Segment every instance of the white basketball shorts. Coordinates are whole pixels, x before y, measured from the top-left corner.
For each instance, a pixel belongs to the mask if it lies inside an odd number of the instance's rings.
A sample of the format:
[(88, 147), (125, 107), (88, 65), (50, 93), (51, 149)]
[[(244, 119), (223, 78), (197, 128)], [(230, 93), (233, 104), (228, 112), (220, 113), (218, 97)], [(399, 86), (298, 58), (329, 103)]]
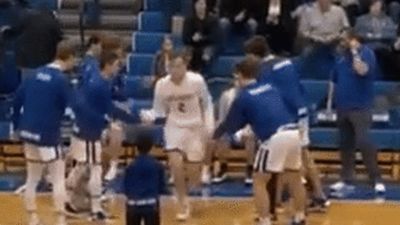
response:
[(185, 128), (170, 126), (166, 126), (164, 129), (165, 147), (166, 151), (178, 150), (183, 153), (186, 160), (190, 162), (202, 162), (204, 158), (205, 154), (205, 145), (206, 135), (205, 130), (202, 126), (191, 128)]
[(296, 171), (300, 169), (302, 165), (301, 154), (301, 141), (299, 133), (299, 130), (287, 130), (279, 131), (272, 136), (269, 140), (263, 142), (260, 146), (257, 152), (254, 163), (254, 170), (257, 172), (266, 172), (279, 173), (285, 170), (292, 170)]
[(101, 157), (102, 152), (101, 141), (87, 141), (74, 136), (71, 139), (70, 152), (70, 156), (75, 160), (80, 163), (95, 164), (100, 164), (102, 155)]
[(61, 147), (57, 146), (51, 147), (47, 147), (39, 146), (27, 143), (25, 144), (24, 145), (24, 152), (26, 160), (30, 162), (44, 163), (48, 163), (59, 159), (63, 159), (64, 157), (64, 153)]

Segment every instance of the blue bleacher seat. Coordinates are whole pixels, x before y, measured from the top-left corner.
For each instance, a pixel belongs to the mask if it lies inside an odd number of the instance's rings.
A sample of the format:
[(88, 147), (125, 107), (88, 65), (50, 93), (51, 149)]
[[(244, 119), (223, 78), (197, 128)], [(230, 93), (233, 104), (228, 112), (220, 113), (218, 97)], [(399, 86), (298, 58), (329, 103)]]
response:
[(3, 140), (8, 140), (10, 136), (10, 122), (6, 121), (0, 121), (0, 141)]
[(138, 21), (138, 25), (139, 31), (154, 32), (167, 32), (168, 30), (168, 25), (170, 21), (167, 20), (162, 12), (143, 12), (139, 14)]
[(242, 58), (242, 57), (223, 56), (221, 57), (220, 57), (213, 62), (210, 69), (210, 77), (216, 77), (216, 76), (220, 77), (224, 76), (225, 77), (232, 77), (232, 74), (235, 64), (239, 62)]
[(124, 91), (126, 96), (136, 99), (148, 99), (153, 97), (153, 89), (152, 85), (153, 81), (153, 77), (151, 76), (134, 76), (130, 77), (127, 77), (125, 81), (126, 82), (124, 86), (125, 90)]
[(4, 53), (2, 64), (0, 64), (0, 93), (1, 95), (5, 95), (13, 93), (18, 87), (21, 81), (21, 76), (16, 64), (16, 56), (14, 52), (14, 51), (7, 50)]
[(218, 102), (223, 92), (224, 91), (228, 89), (232, 84), (232, 79), (230, 78), (219, 77), (215, 77), (215, 78), (208, 79), (207, 81), (210, 93), (213, 99), (213, 102)]
[(395, 89), (395, 87), (400, 85), (400, 83), (398, 82), (380, 81), (376, 81), (374, 84), (374, 94), (377, 95), (383, 95)]
[[(339, 148), (339, 143), (338, 128), (312, 128), (310, 132), (311, 146), (317, 148)], [(372, 139), (379, 149), (398, 149), (400, 146), (400, 142), (398, 136), (400, 135), (400, 131), (397, 129), (371, 129), (370, 135)]]
[(161, 11), (163, 6), (161, 5), (163, 5), (161, 0), (145, 0), (144, 3), (144, 9), (147, 11)]
[(128, 76), (136, 76), (151, 75), (152, 66), (154, 58), (154, 54), (132, 54), (128, 56), (128, 62), (127, 66)]
[(11, 100), (0, 100), (0, 121), (10, 119), (11, 114), (11, 110), (12, 102)]
[(30, 0), (28, 1), (31, 7), (35, 9), (42, 9), (55, 10), (59, 7), (57, 7), (58, 1), (56, 0)]
[[(136, 32), (133, 34), (132, 45), (133, 51), (139, 53), (147, 53), (145, 54), (155, 53), (160, 50), (162, 43), (163, 40), (166, 33), (141, 32)], [(183, 43), (180, 37), (176, 36), (172, 36), (173, 43), (175, 48), (180, 47), (184, 44)]]
[(328, 90), (328, 81), (312, 80), (302, 80), (301, 83), (304, 89), (305, 93), (305, 99), (307, 100), (307, 104), (312, 108), (320, 103), (327, 96)]

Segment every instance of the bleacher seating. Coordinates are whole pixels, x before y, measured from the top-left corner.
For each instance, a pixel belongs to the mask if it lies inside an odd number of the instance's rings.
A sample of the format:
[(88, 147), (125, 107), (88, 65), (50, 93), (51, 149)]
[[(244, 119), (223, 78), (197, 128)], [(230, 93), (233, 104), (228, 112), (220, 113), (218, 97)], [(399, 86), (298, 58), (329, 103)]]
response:
[(153, 83), (154, 77), (152, 76), (131, 76), (126, 78), (125, 87), (125, 93), (128, 97), (136, 99), (149, 99), (153, 97)]
[(138, 25), (139, 31), (152, 32), (167, 32), (168, 30), (168, 22), (164, 17), (163, 13), (161, 12), (142, 12), (139, 14), (138, 21)]
[[(167, 33), (162, 33), (142, 32), (136, 32), (133, 34), (132, 47), (133, 51), (138, 53), (153, 54), (160, 50), (164, 37)], [(183, 44), (180, 36), (171, 36), (173, 41), (174, 47), (178, 48), (182, 46)]]
[(127, 68), (128, 72), (128, 76), (136, 76), (151, 75), (151, 72), (154, 58), (154, 54), (132, 54), (128, 56), (128, 63)]

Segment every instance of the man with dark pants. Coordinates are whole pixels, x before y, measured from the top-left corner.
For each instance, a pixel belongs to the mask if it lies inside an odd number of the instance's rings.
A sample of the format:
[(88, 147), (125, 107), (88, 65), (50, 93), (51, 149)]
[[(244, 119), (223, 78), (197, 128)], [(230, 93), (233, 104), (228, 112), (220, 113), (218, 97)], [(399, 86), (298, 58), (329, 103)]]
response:
[(376, 195), (385, 193), (385, 186), (381, 181), (381, 177), (377, 162), (377, 151), (369, 136), (369, 131), (372, 121), (372, 115), (371, 111), (374, 97), (373, 84), (376, 73), (377, 66), (375, 56), (373, 51), (360, 43), (359, 38), (354, 32), (348, 31), (342, 38), (341, 44), (344, 48), (343, 54), (336, 59), (333, 77), (333, 81), (335, 88), (334, 100), (337, 110), (338, 118), (337, 122), (340, 136), (340, 144), (342, 168), (341, 176), (342, 180), (334, 184), (330, 188), (332, 193), (339, 193), (343, 191), (351, 191), (355, 189), (352, 183), (354, 174), (355, 160), (355, 150), (360, 149), (366, 167), (371, 181), (375, 186)]
[(124, 192), (127, 198), (126, 219), (126, 225), (141, 225), (143, 220), (145, 225), (160, 225), (159, 195), (166, 190), (164, 170), (163, 166), (155, 159), (149, 155), (153, 144), (151, 137), (150, 132), (145, 131), (137, 136), (136, 146), (139, 152), (139, 155), (135, 161), (127, 169), (125, 173), (124, 184)]

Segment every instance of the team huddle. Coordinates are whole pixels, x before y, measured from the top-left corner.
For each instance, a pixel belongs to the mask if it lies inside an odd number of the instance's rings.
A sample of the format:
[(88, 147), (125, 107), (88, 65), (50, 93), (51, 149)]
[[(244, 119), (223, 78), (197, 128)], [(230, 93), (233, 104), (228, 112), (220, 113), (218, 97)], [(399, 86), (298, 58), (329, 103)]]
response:
[[(273, 220), (272, 209), (282, 200), (274, 198), (277, 187), (267, 190), (268, 185), (279, 174), (280, 186), (287, 186), (293, 201), (292, 225), (304, 225), (306, 218), (306, 193), (302, 178), (306, 177), (313, 188), (313, 203), (325, 207), (328, 203), (324, 194), (313, 162), (308, 153), (308, 127), (307, 110), (298, 75), (290, 59), (273, 57), (264, 38), (256, 36), (245, 43), (246, 57), (236, 65), (234, 73), (235, 91), (223, 117), (215, 124), (214, 109), (207, 84), (200, 74), (188, 70), (185, 53), (178, 52), (173, 55), (168, 68), (169, 74), (156, 82), (152, 109), (136, 113), (123, 110), (115, 104), (116, 88), (112, 85), (115, 76), (121, 68), (121, 55), (118, 48), (101, 49), (99, 40), (92, 39), (80, 70), (81, 80), (77, 88), (72, 88), (64, 72), (70, 70), (75, 64), (73, 48), (66, 42), (60, 42), (54, 63), (38, 68), (33, 75), (25, 80), (18, 91), (14, 106), (13, 125), (24, 145), (24, 150), (27, 161), (27, 176), (25, 190), (25, 206), (29, 216), (29, 225), (40, 225), (35, 199), (36, 188), (43, 174), (43, 169), (47, 168), (52, 186), (57, 220), (56, 225), (67, 225), (66, 212), (88, 212), (93, 221), (103, 221), (109, 218), (102, 205), (103, 184), (102, 155), (106, 148), (111, 157), (110, 168), (104, 179), (111, 180), (115, 177), (117, 161), (120, 151), (123, 127), (129, 124), (158, 124), (164, 126), (164, 140), (177, 200), (177, 220), (186, 221), (191, 214), (188, 190), (200, 184), (202, 167), (209, 168), (204, 158), (219, 145), (230, 145), (232, 139), (241, 140), (250, 135), (257, 140), (253, 148), (254, 156), (249, 171), (254, 181), (253, 188), (258, 225), (271, 225)], [(157, 191), (141, 190), (140, 194), (128, 194), (127, 205), (136, 209), (148, 207), (158, 212), (159, 202)], [(69, 152), (61, 148), (60, 127), (66, 109), (71, 109), (74, 125)], [(67, 159), (74, 162), (73, 168), (65, 179)], [(139, 140), (139, 150), (145, 153), (150, 144), (145, 144)], [(161, 224), (153, 215), (145, 224)], [(128, 170), (125, 181), (135, 187), (128, 178), (136, 177)], [(141, 158), (144, 167), (153, 163), (148, 158)], [(141, 222), (131, 222), (127, 214), (127, 224), (141, 224)], [(153, 170), (162, 178), (161, 172)], [(109, 138), (104, 138), (106, 131)]]

